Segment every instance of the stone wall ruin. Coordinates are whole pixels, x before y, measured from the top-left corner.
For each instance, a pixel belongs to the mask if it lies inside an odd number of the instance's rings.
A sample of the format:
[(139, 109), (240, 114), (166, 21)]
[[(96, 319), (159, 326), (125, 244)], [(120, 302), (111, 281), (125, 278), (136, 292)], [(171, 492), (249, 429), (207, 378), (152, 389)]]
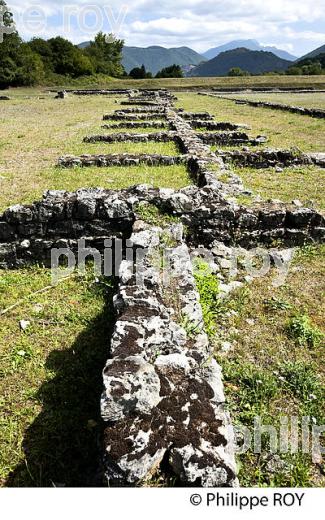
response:
[[(106, 119), (119, 122), (104, 128), (162, 128), (161, 124), (170, 131), (148, 134), (109, 134), (85, 137), (85, 141), (109, 143), (117, 141), (176, 140), (181, 152), (177, 157), (143, 154), (113, 154), (70, 156), (59, 158), (58, 167), (70, 167), (72, 176), (74, 166), (107, 166), (145, 164), (186, 164), (193, 184), (180, 190), (152, 187), (147, 185), (135, 186), (123, 190), (81, 189), (73, 193), (62, 191), (47, 191), (42, 200), (30, 205), (14, 205), (0, 215), (0, 267), (17, 268), (32, 262), (50, 265), (52, 248), (67, 248), (77, 252), (80, 239), (88, 246), (103, 252), (106, 241), (120, 240), (132, 250), (144, 250), (140, 282), (134, 271), (132, 262), (122, 254), (118, 276), (118, 289), (114, 300), (116, 320), (106, 365), (103, 372), (103, 389), (101, 411), (104, 424), (104, 452), (103, 463), (106, 482), (110, 485), (131, 486), (147, 483), (157, 470), (164, 471), (181, 485), (194, 486), (238, 486), (234, 450), (233, 428), (225, 404), (221, 368), (214, 358), (214, 353), (205, 329), (199, 295), (196, 287), (191, 259), (193, 250), (203, 245), (215, 255), (230, 247), (252, 248), (261, 244), (272, 249), (276, 240), (287, 247), (323, 241), (325, 234), (324, 216), (315, 210), (278, 202), (255, 204), (249, 207), (238, 204), (234, 196), (247, 193), (239, 176), (232, 172), (230, 164), (266, 167), (277, 165), (322, 163), (321, 154), (308, 155), (284, 150), (254, 150), (265, 141), (264, 137), (251, 138), (244, 130), (246, 126), (227, 122), (215, 122), (209, 114), (194, 114), (175, 109), (173, 105), (174, 97), (166, 91), (127, 91), (129, 105), (139, 104), (141, 108), (118, 111)], [(176, 223), (152, 226), (143, 221), (138, 209), (141, 204), (154, 205), (161, 215), (172, 216)], [(249, 144), (252, 149), (212, 152), (211, 143)], [(161, 249), (165, 245), (172, 274), (166, 285), (160, 267)], [(109, 91), (75, 91), (79, 95), (110, 95)], [(161, 122), (149, 120), (153, 114), (159, 115)]]

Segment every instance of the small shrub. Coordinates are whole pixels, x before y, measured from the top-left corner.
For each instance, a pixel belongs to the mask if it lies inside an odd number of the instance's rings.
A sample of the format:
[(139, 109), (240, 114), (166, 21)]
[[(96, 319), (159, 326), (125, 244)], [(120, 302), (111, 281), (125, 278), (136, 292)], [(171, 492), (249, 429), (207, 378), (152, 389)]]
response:
[(264, 303), (267, 309), (274, 311), (280, 310), (283, 311), (292, 309), (292, 305), (286, 301), (273, 297), (270, 299), (265, 301)]
[(301, 315), (296, 315), (290, 319), (287, 325), (287, 331), (290, 337), (294, 339), (299, 346), (304, 346), (315, 347), (320, 343), (324, 336), (322, 332), (316, 327), (312, 325), (309, 317), (305, 314)]

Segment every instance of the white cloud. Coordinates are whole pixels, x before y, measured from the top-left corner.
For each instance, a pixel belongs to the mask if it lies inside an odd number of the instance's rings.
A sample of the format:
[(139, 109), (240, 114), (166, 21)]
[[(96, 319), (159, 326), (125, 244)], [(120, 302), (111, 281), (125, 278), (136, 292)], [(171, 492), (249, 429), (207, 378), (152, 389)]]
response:
[[(91, 2), (84, 0), (76, 2), (72, 0), (67, 2), (74, 7), (77, 14), (69, 30), (62, 22), (63, 10), (68, 8), (66, 0), (44, 0), (39, 4), (46, 16), (46, 27), (42, 36), (52, 36), (58, 33), (76, 42), (92, 37), (95, 31), (80, 25), (80, 20), (85, 8), (102, 13), (102, 29), (107, 32), (112, 29), (112, 17), (103, 9), (109, 7), (116, 19), (124, 3), (128, 6), (128, 13), (119, 31), (115, 22), (113, 30), (126, 40), (126, 44), (131, 45), (147, 46), (153, 44), (160, 44), (165, 46), (188, 45), (199, 51), (203, 51), (212, 46), (219, 45), (233, 39), (256, 39), (270, 42), (274, 45), (282, 44), (283, 48), (293, 51), (304, 45), (312, 46), (325, 43), (325, 35), (320, 32), (320, 23), (325, 21), (325, 0), (305, 0), (301, 3), (297, 0), (163, 0), (133, 0), (131, 4), (128, 0), (99, 0)], [(22, 13), (26, 8), (25, 0), (7, 0), (11, 7)], [(25, 38), (31, 37), (33, 33), (27, 30), (20, 15), (18, 19), (17, 27)], [(28, 6), (38, 5), (37, 0), (33, 0)]]

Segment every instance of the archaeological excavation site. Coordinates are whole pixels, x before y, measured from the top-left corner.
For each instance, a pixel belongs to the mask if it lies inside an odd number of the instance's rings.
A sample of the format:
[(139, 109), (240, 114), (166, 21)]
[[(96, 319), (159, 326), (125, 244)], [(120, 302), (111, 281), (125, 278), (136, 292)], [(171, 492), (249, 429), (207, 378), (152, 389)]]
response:
[[(0, 288), (4, 297), (17, 287), (0, 312), (8, 322), (2, 339), (15, 354), (4, 376), (17, 393), (28, 371), (48, 370), (52, 376), (38, 374), (35, 393), (25, 394), (29, 408), (19, 434), (16, 464), (0, 474), (6, 485), (123, 486), (233, 487), (255, 485), (319, 485), (325, 472), (323, 462), (302, 462), (297, 453), (291, 456), (268, 455), (267, 440), (262, 440), (263, 455), (241, 453), (238, 424), (250, 425), (257, 414), (268, 421), (291, 412), (320, 419), (325, 387), (313, 375), (323, 340), (319, 314), (312, 325), (306, 310), (310, 302), (319, 302), (319, 293), (310, 291), (313, 284), (321, 289), (321, 282), (306, 275), (309, 267), (314, 277), (325, 234), (324, 206), (303, 195), (299, 183), (304, 182), (321, 197), (325, 150), (317, 142), (303, 151), (293, 134), (283, 134), (289, 116), (303, 128), (306, 121), (315, 125), (314, 136), (323, 134), (324, 109), (297, 113), (290, 107), (250, 106), (245, 101), (209, 91), (187, 94), (161, 89), (60, 91), (50, 108), (59, 120), (66, 110), (77, 128), (76, 141), (69, 151), (68, 122), (64, 133), (49, 136), (52, 148), (49, 167), (41, 155), (34, 161), (49, 170), (42, 186), (43, 196), (32, 188), (32, 170), (22, 183), (23, 197), (18, 196), (20, 186), (14, 185), (9, 205), (2, 201), (0, 220), (0, 266), (4, 281)], [(108, 286), (102, 320), (96, 325), (86, 314), (102, 294), (79, 298), (77, 291), (85, 282), (75, 272), (81, 259), (86, 260), (86, 274), (95, 264), (105, 272), (95, 273), (91, 287)], [(17, 276), (35, 276), (34, 268), (41, 277), (55, 271), (60, 278), (56, 286), (46, 283), (25, 286)], [(64, 481), (71, 449), (75, 460), (85, 458)], [(61, 358), (55, 360), (53, 352), (41, 359), (33, 346), (61, 351)], [(91, 103), (93, 123), (87, 126), (86, 114), (74, 115), (86, 103)], [(19, 340), (12, 344), (11, 311), (20, 327)], [(97, 343), (102, 347), (96, 361), (83, 361)], [(76, 283), (50, 304), (51, 295), (65, 284)], [(59, 308), (60, 303), (76, 307), (68, 319)], [(74, 326), (82, 336), (82, 351), (74, 346)], [(304, 334), (297, 339), (298, 320), (305, 315)], [(279, 146), (274, 146), (268, 131), (276, 127)], [(264, 132), (253, 122), (264, 115)], [(311, 174), (313, 178), (295, 182), (290, 179)], [(73, 338), (67, 345), (63, 337), (65, 328)], [(48, 456), (53, 447), (56, 460), (52, 466)], [(79, 403), (86, 413), (73, 416)], [(72, 257), (74, 270), (64, 277)], [(72, 352), (64, 358), (63, 345)], [(72, 371), (72, 365), (81, 354), (80, 362)], [(308, 374), (307, 388), (300, 381)], [(78, 315), (85, 318), (79, 330)], [(55, 416), (56, 405), (60, 408), (60, 418)], [(55, 155), (59, 145), (65, 153)], [(93, 396), (85, 408), (88, 393)], [(11, 100), (1, 101), (9, 107)]]

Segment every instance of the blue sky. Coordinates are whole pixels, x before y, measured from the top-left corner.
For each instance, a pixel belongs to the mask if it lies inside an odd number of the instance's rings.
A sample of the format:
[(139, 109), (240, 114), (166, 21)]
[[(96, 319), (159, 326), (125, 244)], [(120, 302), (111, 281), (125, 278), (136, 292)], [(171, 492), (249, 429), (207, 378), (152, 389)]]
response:
[(17, 27), (20, 33), (26, 40), (35, 35), (47, 38), (57, 35), (61, 35), (76, 43), (91, 39), (97, 31), (112, 32), (125, 39), (126, 45), (144, 46), (159, 45), (170, 47), (186, 45), (200, 52), (235, 39), (255, 39), (265, 45), (275, 45), (299, 56), (325, 44), (325, 0), (157, 0), (101, 0), (97, 1), (49, 0), (26, 2), (22, 0), (6, 0), (14, 13)]

